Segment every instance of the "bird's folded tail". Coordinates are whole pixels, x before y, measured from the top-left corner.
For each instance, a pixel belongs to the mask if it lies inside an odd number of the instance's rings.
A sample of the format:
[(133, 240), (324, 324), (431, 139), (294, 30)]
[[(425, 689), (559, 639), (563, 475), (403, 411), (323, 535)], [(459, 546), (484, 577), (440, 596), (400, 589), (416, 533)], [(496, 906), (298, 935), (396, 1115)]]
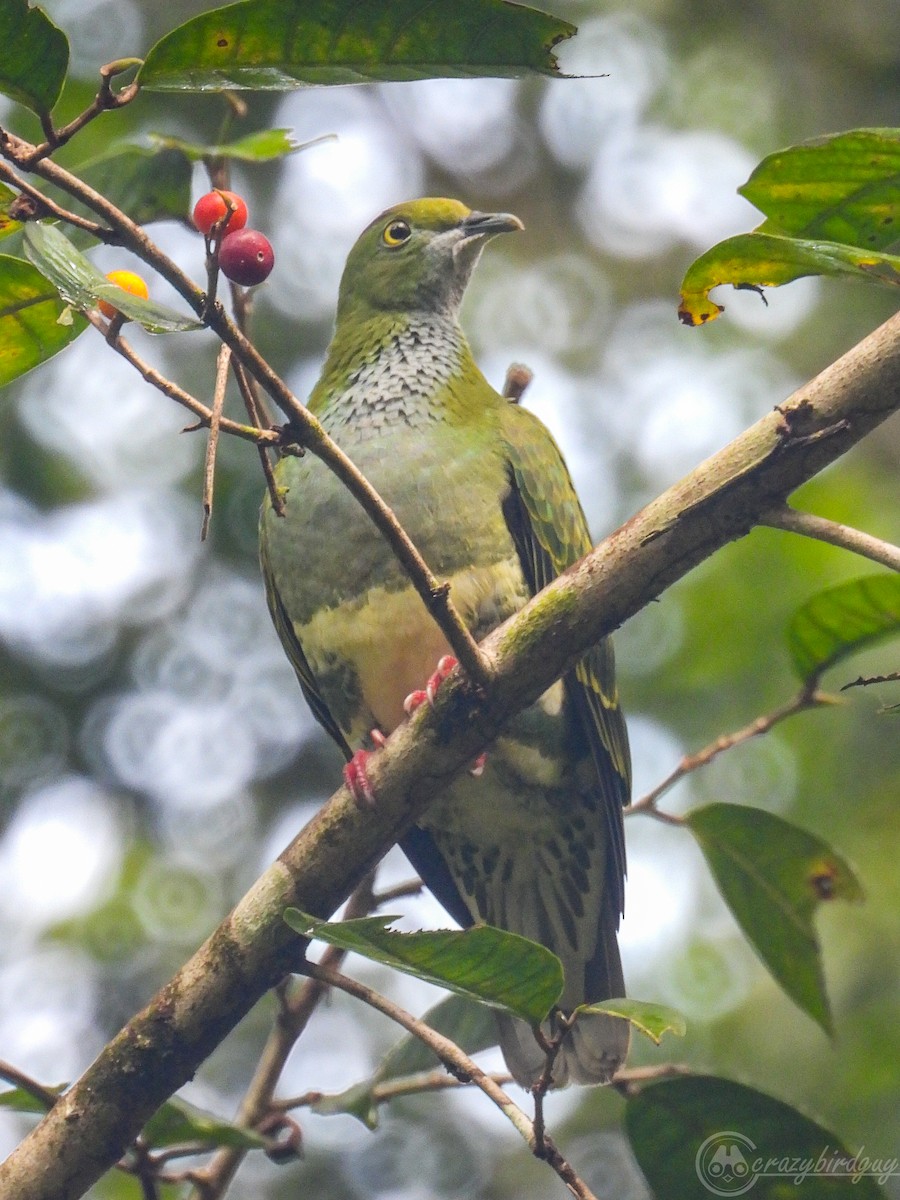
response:
[[(630, 1026), (626, 1020), (604, 1014), (581, 1014), (566, 1034), (554, 1061), (552, 1074), (553, 1086), (560, 1087), (573, 1083), (586, 1085), (607, 1084), (626, 1059), (630, 1038)], [(516, 1082), (527, 1089), (535, 1084), (544, 1071), (547, 1058), (526, 1021), (498, 1013), (499, 1041), (507, 1065)], [(585, 970), (584, 1001), (590, 1003), (625, 995), (624, 982), (614, 922), (603, 922), (597, 951)], [(562, 1002), (567, 1009), (573, 1003), (572, 979), (568, 979)], [(554, 1034), (552, 1018), (541, 1027), (548, 1039)]]

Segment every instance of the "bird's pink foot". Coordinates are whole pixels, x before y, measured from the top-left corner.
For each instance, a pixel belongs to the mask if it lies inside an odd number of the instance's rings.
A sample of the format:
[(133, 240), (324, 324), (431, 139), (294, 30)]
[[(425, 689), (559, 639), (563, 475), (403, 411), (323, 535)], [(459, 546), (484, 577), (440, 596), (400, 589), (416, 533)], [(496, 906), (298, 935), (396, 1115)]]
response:
[(377, 750), (371, 751), (363, 749), (356, 750), (343, 769), (344, 780), (359, 808), (366, 810), (374, 808), (376, 804), (376, 796), (368, 776), (367, 763), (370, 757), (385, 745), (387, 740), (381, 729), (373, 728), (370, 732), (370, 739)]
[[(424, 689), (418, 689), (412, 692), (405, 698), (403, 706), (407, 716), (411, 716), (416, 709), (426, 702), (433, 707), (438, 688), (455, 668), (458, 664), (457, 659), (450, 655), (445, 655), (438, 662), (436, 671), (430, 676)], [(483, 774), (487, 758), (487, 752), (482, 752), (477, 756), (469, 770), (470, 775), (477, 778)]]
[(409, 694), (404, 701), (403, 707), (408, 716), (426, 701), (433, 707), (438, 688), (455, 668), (458, 664), (456, 658), (450, 655), (445, 655), (438, 662), (436, 671), (429, 678), (424, 689), (418, 689)]
[(373, 809), (376, 803), (375, 794), (368, 776), (367, 767), (367, 760), (373, 752), (360, 749), (355, 752), (350, 760), (344, 765), (343, 772), (344, 781), (351, 793), (359, 809), (368, 810)]

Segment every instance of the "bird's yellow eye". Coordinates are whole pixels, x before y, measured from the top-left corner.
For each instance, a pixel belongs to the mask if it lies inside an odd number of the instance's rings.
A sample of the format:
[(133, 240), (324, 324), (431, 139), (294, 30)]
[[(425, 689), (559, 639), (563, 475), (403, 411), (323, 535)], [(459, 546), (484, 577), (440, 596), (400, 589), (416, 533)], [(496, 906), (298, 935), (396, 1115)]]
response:
[(394, 220), (383, 231), (383, 242), (390, 247), (397, 247), (407, 240), (411, 234), (411, 229), (407, 222), (402, 220)]

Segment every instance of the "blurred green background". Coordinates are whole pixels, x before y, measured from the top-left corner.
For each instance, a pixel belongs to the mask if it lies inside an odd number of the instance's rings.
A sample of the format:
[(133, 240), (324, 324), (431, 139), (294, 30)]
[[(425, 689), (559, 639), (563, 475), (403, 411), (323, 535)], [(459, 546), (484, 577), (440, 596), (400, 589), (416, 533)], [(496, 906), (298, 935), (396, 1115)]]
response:
[[(895, 124), (900, 94), (900, 9), (895, 0), (713, 3), (708, 0), (557, 0), (552, 9), (581, 27), (559, 59), (580, 80), (439, 81), (253, 96), (245, 129), (290, 126), (301, 140), (333, 131), (339, 140), (233, 177), (276, 249), (276, 269), (258, 296), (254, 330), (259, 345), (302, 397), (314, 380), (328, 339), (340, 267), (359, 230), (388, 203), (436, 193), (522, 216), (526, 234), (490, 247), (468, 296), (463, 320), (485, 371), (498, 387), (510, 360), (525, 361), (537, 373), (526, 398), (558, 435), (598, 538), (765, 412), (890, 314), (895, 297), (871, 287), (805, 280), (767, 296), (725, 292), (726, 315), (709, 329), (684, 330), (675, 315), (680, 274), (703, 248), (757, 223), (753, 209), (734, 192), (765, 153), (837, 129)], [(202, 436), (179, 432), (186, 419), (88, 331), (65, 353), (0, 395), (0, 1056), (50, 1084), (72, 1078), (193, 949), (338, 782), (340, 759), (310, 718), (268, 622), (255, 556), (260, 467), (251, 446), (226, 439), (220, 450), (212, 539), (200, 546)], [(667, 801), (675, 812), (709, 800), (758, 804), (824, 835), (855, 864), (868, 896), (865, 906), (828, 910), (819, 924), (837, 1035), (832, 1043), (778, 991), (738, 932), (687, 833), (635, 818), (628, 826), (630, 869), (622, 947), (631, 994), (676, 1005), (689, 1018), (686, 1041), (635, 1046), (634, 1062), (680, 1061), (757, 1086), (804, 1109), (872, 1156), (900, 1155), (900, 889), (897, 866), (900, 742), (896, 718), (878, 712), (895, 694), (859, 689), (833, 709), (803, 715), (691, 777)], [(630, 717), (638, 796), (691, 751), (789, 697), (794, 688), (783, 633), (792, 610), (821, 588), (875, 568), (838, 550), (765, 530), (727, 548), (621, 630), (617, 641), (623, 699)], [(250, 1159), (234, 1187), (234, 1196), (406, 1197), (539, 1197), (557, 1187), (480, 1095), (405, 1101), (371, 1134), (350, 1118), (301, 1115), (307, 1159), (284, 1169)], [(72, 40), (76, 75), (57, 113), (65, 119), (89, 101), (100, 63), (145, 51), (162, 33), (211, 4), (113, 0), (45, 0), (44, 8)], [(798, 505), (900, 541), (900, 427), (895, 419), (796, 497)], [(569, 1091), (548, 1102), (550, 1128), (599, 1196), (636, 1200), (648, 1194), (620, 1131), (621, 1099), (599, 1091)], [(394, 1036), (385, 1024), (340, 996), (323, 1009), (287, 1067), (281, 1094), (338, 1089), (367, 1074)], [(96, 122), (62, 157), (70, 164), (150, 130), (215, 141), (223, 105), (213, 97), (149, 96)], [(232, 1115), (275, 1010), (266, 1001), (223, 1046), (183, 1094), (222, 1115)], [(200, 397), (210, 393), (216, 344), (207, 334), (154, 339), (128, 331), (137, 348)], [(151, 233), (197, 279), (203, 278), (202, 239), (171, 222)], [(432, 988), (359, 968), (416, 1012), (433, 1002)], [(886, 646), (831, 673), (835, 689), (864, 670), (896, 670), (896, 647)], [(404, 903), (408, 927), (447, 920), (428, 897)], [(0, 1155), (18, 1142), (26, 1120), (0, 1112)], [(35, 119), (0, 100), (0, 122), (36, 137)], [(110, 1176), (93, 1195), (137, 1197), (137, 1184)], [(386, 885), (411, 874), (396, 850), (381, 871)], [(121, 251), (97, 252), (103, 270), (133, 265)]]

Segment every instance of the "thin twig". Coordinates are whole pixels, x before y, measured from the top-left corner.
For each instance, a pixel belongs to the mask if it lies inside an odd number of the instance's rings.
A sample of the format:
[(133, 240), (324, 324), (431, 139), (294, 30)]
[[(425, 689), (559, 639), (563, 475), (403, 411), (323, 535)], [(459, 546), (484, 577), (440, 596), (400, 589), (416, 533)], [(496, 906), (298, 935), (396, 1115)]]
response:
[(900, 548), (864, 532), (817, 515), (799, 511), (786, 504), (765, 512), (758, 524), (803, 535), (849, 551), (900, 572)]
[[(373, 1104), (380, 1106), (394, 1100), (416, 1095), (469, 1088), (473, 1086), (472, 1081), (455, 1078), (440, 1069), (373, 1084), (370, 1095)], [(275, 1100), (272, 1106), (284, 1111), (300, 1108), (309, 1108), (331, 1098), (328, 1093), (314, 1090), (296, 1096)], [(489, 1076), (498, 1086), (503, 1087), (515, 1081), (509, 1073), (495, 1073)]]
[[(108, 244), (118, 243), (120, 239), (118, 234), (114, 231), (64, 208), (25, 180), (7, 164), (0, 160), (0, 178), (20, 193), (20, 198), (11, 204), (9, 214), (12, 218), (53, 216), (86, 232)], [(28, 211), (17, 212), (17, 205), (28, 206)], [(22, 201), (23, 196), (28, 198)]]
[(49, 1111), (56, 1104), (59, 1097), (58, 1093), (46, 1087), (13, 1065), (4, 1060), (0, 1060), (0, 1078), (4, 1080), (33, 1097)]
[(373, 907), (378, 908), (390, 903), (394, 900), (421, 895), (424, 885), (420, 879), (414, 878), (385, 889), (375, 894)]
[(545, 1059), (541, 1074), (532, 1089), (534, 1109), (535, 1153), (542, 1155), (546, 1145), (547, 1139), (544, 1109), (544, 1101), (547, 1093), (553, 1084), (553, 1067), (569, 1025), (562, 1013), (556, 1012), (556, 1018), (564, 1026), (555, 1036), (547, 1037), (539, 1025), (533, 1028), (534, 1036), (544, 1053)]
[[(232, 355), (231, 366), (241, 395), (251, 420), (255, 426), (262, 427), (264, 412), (254, 381), (249, 377), (242, 364)], [(279, 489), (267, 447), (259, 443), (257, 449), (270, 500), (273, 510), (278, 517), (283, 517), (286, 510), (282, 491)]]
[[(198, 399), (164, 376), (139, 356), (125, 339), (118, 337), (109, 345), (138, 371), (144, 380), (198, 417), (199, 424), (192, 428), (209, 427), (213, 417), (212, 410)], [(280, 446), (283, 436), (278, 430), (256, 428), (222, 417), (220, 423), (220, 430), (264, 446)], [(99, 316), (89, 311), (84, 314), (89, 322), (106, 337), (108, 328)]]
[(425, 1043), (455, 1076), (476, 1086), (500, 1109), (527, 1144), (531, 1152), (548, 1163), (578, 1200), (597, 1200), (594, 1195), (546, 1134), (538, 1141), (533, 1123), (524, 1111), (515, 1104), (493, 1077), (487, 1074), (453, 1042), (379, 993), (355, 980), (308, 961), (303, 968), (311, 977), (346, 992), (387, 1016)]
[(115, 61), (100, 68), (101, 86), (96, 96), (87, 108), (61, 129), (55, 129), (50, 118), (41, 118), (46, 141), (34, 147), (29, 166), (45, 158), (64, 145), (88, 124), (104, 112), (124, 107), (135, 99), (140, 88), (136, 80), (117, 93), (112, 92), (111, 82), (114, 77), (140, 64), (140, 59), (130, 58)]
[(489, 665), (449, 596), (449, 585), (438, 581), (388, 505), (246, 337), (230, 319), (220, 303), (209, 308), (203, 291), (147, 236), (146, 232), (100, 193), (50, 159), (29, 160), (34, 146), (7, 131), (0, 145), (0, 154), (55, 184), (104, 218), (120, 234), (123, 243), (167, 280), (243, 364), (289, 418), (295, 440), (320, 458), (360, 503), (390, 547), (446, 638), (464, 673), (479, 689), (487, 685), (491, 676)]
[(706, 765), (721, 753), (739, 744), (768, 732), (775, 726), (793, 715), (812, 708), (836, 703), (834, 696), (818, 691), (815, 680), (803, 688), (788, 702), (766, 714), (761, 715), (747, 725), (731, 733), (721, 735), (713, 742), (694, 754), (686, 755), (675, 769), (659, 785), (624, 809), (625, 816), (644, 813), (662, 822), (677, 825), (683, 824), (682, 818), (659, 810), (656, 805), (659, 799), (687, 775)]
[(222, 343), (218, 354), (212, 406), (204, 468), (203, 503), (203, 519), (201, 527), (201, 541), (205, 541), (208, 535), (213, 504), (215, 467), (221, 421), (229, 372), (231, 353), (228, 347)]
[(687, 1064), (673, 1063), (664, 1063), (656, 1065), (637, 1067), (620, 1070), (610, 1082), (610, 1085), (627, 1098), (639, 1092), (646, 1083), (661, 1079), (688, 1076), (695, 1073)]
[(843, 692), (858, 687), (866, 687), (883, 683), (900, 681), (900, 671), (896, 671), (885, 674), (866, 677), (861, 675), (856, 679), (843, 685), (839, 690)]

